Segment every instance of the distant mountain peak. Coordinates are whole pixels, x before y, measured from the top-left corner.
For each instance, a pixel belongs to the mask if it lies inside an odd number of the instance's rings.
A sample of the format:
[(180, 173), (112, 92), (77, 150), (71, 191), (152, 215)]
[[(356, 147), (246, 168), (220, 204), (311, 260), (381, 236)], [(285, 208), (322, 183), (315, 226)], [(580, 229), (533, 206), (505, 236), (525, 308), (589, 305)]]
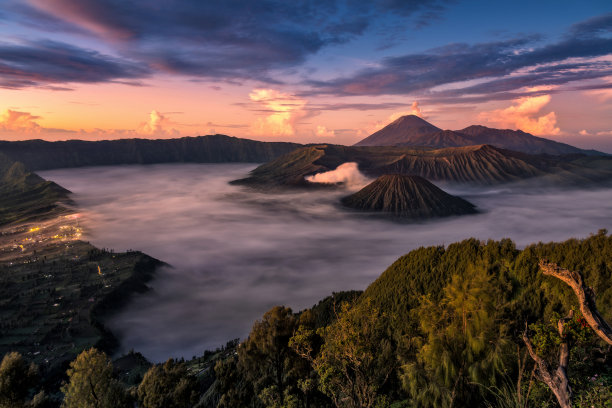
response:
[(472, 125), (458, 131), (442, 130), (421, 118), (415, 115), (407, 115), (399, 118), (366, 138), (355, 144), (355, 146), (408, 146), (432, 148), (441, 148), (488, 144), (500, 148), (531, 154), (564, 155), (569, 154), (584, 154), (589, 155), (598, 154), (605, 155), (595, 151), (586, 151), (570, 145), (530, 134), (521, 130), (501, 129), (490, 128), (482, 125)]
[(409, 115), (405, 115), (398, 118), (394, 121), (390, 123), (394, 123), (406, 125), (426, 125), (439, 129), (433, 125), (425, 120), (421, 117), (416, 115), (410, 114)]
[(417, 137), (440, 131), (440, 129), (418, 116), (414, 115), (406, 115), (397, 119), (378, 131), (354, 145), (357, 146), (374, 146), (397, 145), (407, 142)]

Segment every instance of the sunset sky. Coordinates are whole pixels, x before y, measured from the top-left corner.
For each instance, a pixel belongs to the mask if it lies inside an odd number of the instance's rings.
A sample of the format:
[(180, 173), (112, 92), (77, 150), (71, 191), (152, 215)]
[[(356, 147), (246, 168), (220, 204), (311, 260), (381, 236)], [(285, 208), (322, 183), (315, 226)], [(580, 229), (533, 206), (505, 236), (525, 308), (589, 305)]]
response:
[(136, 1), (117, 0), (0, 0), (0, 139), (13, 140), (36, 138), (51, 140), (76, 139), (94, 140), (133, 137), (165, 138), (219, 133), (262, 140), (353, 144), (403, 114), (415, 113), (443, 129), (460, 129), (472, 124), (517, 129), (583, 147), (612, 152), (612, 4), (611, 0), (581, 1), (418, 1), (382, 0), (242, 1), (160, 0)]

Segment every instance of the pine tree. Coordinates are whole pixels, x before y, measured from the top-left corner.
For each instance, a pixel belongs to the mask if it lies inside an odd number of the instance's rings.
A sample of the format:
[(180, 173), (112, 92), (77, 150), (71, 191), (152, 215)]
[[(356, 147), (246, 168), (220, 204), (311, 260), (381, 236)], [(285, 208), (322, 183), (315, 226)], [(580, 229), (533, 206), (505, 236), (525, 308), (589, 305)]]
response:
[(434, 407), (470, 406), (478, 402), (478, 398), (483, 385), (495, 384), (497, 375), (503, 370), (505, 348), (510, 344), (506, 335), (507, 327), (496, 319), (500, 314), (503, 295), (485, 268), (471, 266), (463, 273), (453, 274), (451, 281), (444, 289), (444, 296), (441, 302), (435, 302), (425, 296), (417, 312), (423, 334), (416, 355), (416, 362), (411, 362), (405, 365), (403, 379), (404, 386), (419, 406)]
[(151, 367), (147, 372), (138, 388), (138, 398), (142, 408), (186, 408), (190, 407), (197, 402), (197, 382), (195, 378), (188, 373), (187, 368), (184, 362), (177, 362), (170, 358), (166, 363)]
[(10, 352), (4, 356), (0, 365), (0, 407), (5, 408), (20, 408), (25, 406), (29, 389), (34, 386), (37, 378), (38, 369), (33, 363), (29, 364), (25, 361), (20, 353), (16, 352)]
[[(386, 316), (373, 306), (368, 298), (351, 306), (345, 302), (336, 321), (316, 334), (301, 325), (290, 343), (300, 355), (310, 360), (319, 376), (320, 390), (330, 398), (337, 407), (358, 408), (374, 407), (384, 399), (382, 389), (396, 368), (393, 344), (387, 332), (388, 324)], [(323, 343), (318, 354), (316, 350), (317, 337), (322, 338)]]
[(110, 359), (102, 352), (94, 348), (81, 352), (74, 361), (70, 363), (70, 367), (67, 371), (69, 382), (60, 388), (64, 394), (63, 408), (118, 408), (131, 406), (124, 389), (119, 382), (112, 377), (113, 369)]
[(262, 396), (269, 402), (275, 400), (275, 404), (283, 406), (289, 393), (288, 386), (295, 381), (295, 371), (298, 358), (289, 346), (289, 341), (292, 336), (297, 324), (297, 319), (290, 308), (279, 306), (275, 306), (264, 314), (263, 318), (254, 324), (248, 338), (239, 348), (239, 360), (241, 369), (248, 373), (247, 379), (253, 383), (255, 391), (258, 395), (264, 392)]

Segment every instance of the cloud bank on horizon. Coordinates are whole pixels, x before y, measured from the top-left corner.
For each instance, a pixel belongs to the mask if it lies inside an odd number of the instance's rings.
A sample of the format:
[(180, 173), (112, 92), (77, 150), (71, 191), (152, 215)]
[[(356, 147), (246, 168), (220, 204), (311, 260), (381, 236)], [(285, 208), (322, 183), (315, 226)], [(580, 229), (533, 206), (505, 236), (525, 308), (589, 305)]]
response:
[[(499, 10), (490, 5), (440, 0), (355, 2), (348, 0), (309, 0), (293, 2), (278, 0), (203, 2), (197, 0), (130, 2), (118, 0), (4, 0), (0, 18), (0, 100), (18, 99), (14, 95), (50, 94), (48, 106), (27, 110), (24, 97), (18, 105), (0, 105), (0, 136), (55, 133), (75, 133), (117, 135), (131, 134), (116, 129), (131, 129), (138, 135), (168, 137), (209, 131), (206, 124), (214, 122), (243, 136), (335, 140), (339, 142), (355, 141), (387, 119), (410, 113), (426, 118), (447, 120), (451, 128), (469, 113), (471, 119), (495, 126), (517, 128), (541, 136), (597, 135), (612, 131), (612, 123), (603, 116), (612, 101), (612, 8), (606, 1), (576, 6), (550, 17), (545, 1), (531, 8), (531, 16), (511, 9)], [(212, 101), (197, 111), (189, 112), (189, 125), (151, 117), (148, 126), (93, 125), (88, 129), (71, 125), (66, 118), (60, 124), (44, 111), (54, 101), (63, 101), (91, 86), (140, 95), (145, 108), (132, 116), (140, 124), (145, 113), (175, 110), (170, 106), (159, 109), (149, 95), (165, 80), (184, 93), (184, 104), (198, 105), (193, 89)], [(604, 105), (588, 113), (590, 122), (572, 124), (563, 112), (572, 112), (570, 93)], [(245, 121), (220, 123), (210, 107), (220, 92), (227, 92), (226, 102), (245, 114)], [(10, 112), (21, 112), (26, 125), (19, 125)], [(348, 120), (349, 115), (364, 111), (369, 115), (357, 114), (358, 120)]]

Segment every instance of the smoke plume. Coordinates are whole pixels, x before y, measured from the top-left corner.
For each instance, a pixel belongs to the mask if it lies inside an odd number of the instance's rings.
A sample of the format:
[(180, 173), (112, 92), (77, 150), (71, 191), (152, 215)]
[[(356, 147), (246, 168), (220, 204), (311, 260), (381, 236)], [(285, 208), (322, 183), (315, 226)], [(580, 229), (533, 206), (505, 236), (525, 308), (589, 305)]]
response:
[(354, 188), (363, 187), (371, 181), (359, 171), (357, 162), (348, 162), (340, 165), (334, 170), (305, 177), (305, 179), (310, 182), (315, 183), (336, 184), (341, 183), (350, 188)]

